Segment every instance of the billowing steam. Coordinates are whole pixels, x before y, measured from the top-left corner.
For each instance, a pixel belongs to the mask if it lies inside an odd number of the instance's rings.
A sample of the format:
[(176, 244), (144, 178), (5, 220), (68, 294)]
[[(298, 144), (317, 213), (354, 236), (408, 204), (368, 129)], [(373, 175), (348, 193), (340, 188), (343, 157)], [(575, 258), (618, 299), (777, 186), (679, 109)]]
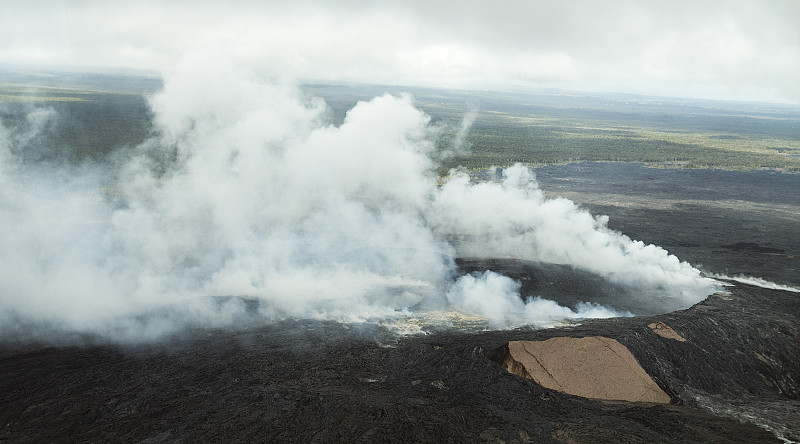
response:
[(477, 118), (478, 110), (477, 106), (473, 104), (470, 104), (460, 123), (452, 141), (451, 148), (446, 150), (441, 154), (445, 156), (452, 156), (458, 154), (464, 154), (468, 152), (470, 148), (470, 146), (466, 139), (470, 129)]
[[(132, 152), (121, 154), (116, 165), (68, 167), (25, 161), (19, 155), (24, 139), (35, 137), (35, 127), (24, 133), (0, 129), (0, 333), (43, 336), (50, 332), (89, 332), (123, 340), (156, 337), (187, 325), (234, 325), (251, 315), (254, 300), (258, 318), (304, 317), (356, 321), (400, 316), (425, 310), (452, 309), (485, 316), (497, 326), (619, 314), (612, 309), (584, 303), (572, 309), (529, 295), (520, 295), (518, 283), (494, 272), (458, 277), (453, 257), (508, 257), (572, 265), (633, 289), (632, 294), (656, 298), (664, 308), (686, 307), (712, 293), (715, 284), (659, 247), (637, 242), (607, 228), (605, 218), (595, 218), (566, 199), (545, 200), (530, 170), (520, 165), (504, 170), (502, 182), (471, 183), (464, 172), (456, 172), (440, 187), (432, 160), (435, 138), (426, 115), (414, 107), (410, 97), (383, 96), (356, 105), (339, 127), (327, 124), (324, 102), (303, 96), (292, 85), (259, 82), (233, 66), (196, 55), (186, 58), (166, 79), (163, 91), (151, 99), (158, 134)], [(49, 114), (38, 110), (31, 120), (45, 126)]]
[[(709, 276), (715, 279), (719, 279), (729, 281), (733, 281), (768, 289), (779, 290), (800, 293), (800, 287), (781, 284), (773, 282), (757, 277), (742, 275), (729, 276), (724, 274), (709, 273)], [(727, 283), (722, 285), (728, 285)]]
[(609, 308), (587, 302), (581, 302), (576, 306), (574, 311), (551, 300), (535, 297), (522, 300), (519, 294), (520, 284), (510, 278), (487, 270), (480, 276), (466, 275), (458, 278), (448, 294), (448, 299), (454, 308), (470, 313), (477, 313), (487, 317), (497, 324), (509, 325), (530, 324), (541, 326), (552, 325), (553, 322), (569, 319), (590, 318), (604, 318), (618, 316), (631, 316), (629, 312), (618, 312)]

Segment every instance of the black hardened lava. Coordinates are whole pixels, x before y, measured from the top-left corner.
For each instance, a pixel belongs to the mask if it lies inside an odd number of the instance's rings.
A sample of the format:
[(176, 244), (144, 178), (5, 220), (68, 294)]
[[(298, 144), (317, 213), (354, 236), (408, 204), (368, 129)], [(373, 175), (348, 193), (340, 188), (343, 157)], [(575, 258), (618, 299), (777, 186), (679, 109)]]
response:
[[(121, 346), (117, 345), (31, 346), (3, 350), (0, 356), (0, 422), (0, 440), (12, 442), (75, 441), (150, 441), (393, 442), (468, 442), (473, 441), (550, 442), (777, 442), (776, 436), (759, 427), (708, 413), (710, 407), (747, 402), (777, 411), (797, 400), (800, 354), (798, 350), (800, 299), (788, 292), (741, 286), (727, 296), (716, 296), (688, 310), (649, 318), (620, 318), (594, 321), (563, 329), (499, 331), (478, 333), (441, 332), (399, 339), (376, 325), (359, 327), (325, 322), (289, 321), (258, 328), (188, 332), (157, 344)], [(490, 359), (492, 352), (509, 340), (536, 340), (559, 336), (605, 335), (625, 344), (673, 400), (672, 405), (599, 402), (558, 393), (506, 372)], [(657, 320), (666, 322), (688, 340), (683, 343), (657, 336), (646, 325)]]
[[(381, 326), (293, 320), (266, 325), (254, 321), (234, 329), (188, 331), (156, 343), (123, 346), (74, 335), (48, 344), (4, 340), (0, 345), (0, 442), (463, 442), (766, 443), (800, 439), (800, 293), (736, 284), (728, 294), (717, 294), (689, 309), (654, 316), (586, 321), (570, 327), (542, 330), (525, 329), (471, 333), (440, 331), (418, 336), (396, 337)], [(654, 170), (632, 165), (578, 164), (538, 168), (541, 187), (552, 194), (566, 194), (597, 213), (610, 215), (609, 226), (638, 239), (664, 247), (682, 259), (716, 273), (744, 273), (799, 286), (800, 236), (795, 213), (774, 214), (773, 208), (796, 205), (796, 178), (766, 172), (736, 173), (717, 171)], [(627, 347), (673, 402), (667, 405), (600, 402), (562, 394), (506, 372), (489, 358), (508, 341), (594, 335), (612, 337)], [(586, 274), (562, 267), (496, 260), (458, 263), (464, 273), (493, 269), (520, 279), (523, 293), (536, 286), (542, 292), (575, 288), (575, 295), (559, 292), (565, 306), (587, 289), (604, 289), (605, 281), (577, 279)], [(659, 337), (647, 325), (663, 321), (686, 339), (686, 343)], [(621, 200), (628, 195), (640, 200)]]

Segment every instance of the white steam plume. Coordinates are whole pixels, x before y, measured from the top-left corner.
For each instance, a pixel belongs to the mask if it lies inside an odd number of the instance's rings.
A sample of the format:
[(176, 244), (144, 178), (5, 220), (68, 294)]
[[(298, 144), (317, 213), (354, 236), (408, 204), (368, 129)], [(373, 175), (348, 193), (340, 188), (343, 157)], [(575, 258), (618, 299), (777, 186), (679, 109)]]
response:
[(478, 110), (475, 105), (471, 105), (470, 107), (463, 117), (453, 141), (453, 152), (458, 153), (468, 151), (469, 147), (466, 141), (466, 137), (477, 116)]
[(491, 271), (486, 271), (481, 276), (466, 275), (458, 278), (448, 294), (448, 300), (454, 308), (470, 313), (476, 313), (486, 317), (496, 327), (508, 327), (527, 324), (544, 327), (563, 320), (589, 318), (604, 318), (622, 316), (633, 316), (628, 312), (619, 312), (610, 308), (586, 302), (579, 303), (575, 310), (559, 305), (555, 302), (537, 297), (522, 299), (519, 292), (520, 284), (512, 279)]
[(623, 234), (607, 229), (607, 216), (595, 217), (565, 198), (545, 199), (535, 180), (532, 170), (519, 165), (504, 170), (502, 182), (471, 183), (467, 173), (454, 171), (435, 198), (427, 219), (434, 230), (445, 235), (458, 235), (457, 255), (461, 257), (508, 257), (570, 265), (602, 275), (614, 282), (647, 291), (650, 296), (660, 295), (666, 308), (673, 309), (694, 304), (715, 290), (715, 282), (700, 276), (700, 271), (659, 247), (632, 240)]
[(434, 146), (428, 117), (414, 107), (410, 97), (383, 96), (356, 105), (338, 127), (324, 123), (325, 103), (301, 96), (292, 85), (259, 82), (230, 64), (197, 54), (185, 58), (165, 80), (164, 90), (151, 100), (159, 134), (127, 156), (110, 184), (108, 166), (72, 168), (43, 165), (35, 167), (17, 160), (12, 147), (21, 138), (2, 129), (0, 140), (0, 335), (13, 335), (24, 329), (34, 336), (61, 331), (91, 332), (122, 340), (157, 337), (186, 325), (230, 325), (241, 321), (249, 308), (241, 299), (206, 296), (243, 296), (259, 301), (259, 317), (307, 317), (353, 321), (398, 316), (412, 311), (450, 307), (492, 318), (496, 325), (539, 324), (558, 319), (613, 316), (615, 311), (586, 303), (572, 310), (537, 298), (523, 301), (513, 280), (493, 273), (455, 278), (454, 256), (511, 257), (570, 264), (663, 299), (657, 303), (666, 308), (690, 306), (713, 291), (713, 283), (659, 247), (639, 243), (606, 228), (604, 218), (593, 218), (566, 199), (544, 200), (530, 171), (520, 165), (505, 170), (503, 183), (470, 184), (465, 174), (458, 174), (439, 188), (430, 156)]
[(742, 275), (729, 276), (724, 274), (706, 273), (710, 277), (716, 279), (732, 281), (738, 282), (749, 285), (757, 286), (762, 288), (800, 293), (800, 288), (793, 286), (776, 283), (757, 277)]

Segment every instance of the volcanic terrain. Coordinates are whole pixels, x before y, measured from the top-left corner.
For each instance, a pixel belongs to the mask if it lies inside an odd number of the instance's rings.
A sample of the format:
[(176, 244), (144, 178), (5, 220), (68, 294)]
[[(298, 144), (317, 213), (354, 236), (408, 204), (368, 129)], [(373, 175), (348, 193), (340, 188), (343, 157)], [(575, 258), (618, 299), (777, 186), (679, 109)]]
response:
[[(796, 293), (799, 232), (797, 176), (763, 172), (657, 170), (635, 165), (579, 164), (538, 168), (537, 174), (545, 192), (566, 196), (610, 218), (609, 225), (637, 239), (655, 243), (712, 273), (731, 275), (741, 273), (776, 281), (790, 289), (770, 289), (729, 280), (730, 287), (685, 310), (645, 316), (590, 320), (549, 329), (522, 328), (503, 331), (481, 331), (429, 326), (426, 334), (400, 336), (390, 326), (295, 319), (223, 329), (194, 329), (154, 342), (120, 344), (89, 337), (34, 342), (6, 340), (0, 347), (0, 442), (98, 441), (107, 442), (253, 442), (620, 442), (787, 442), (800, 440), (800, 293)], [(659, 390), (669, 398), (668, 403), (589, 399), (546, 387), (502, 368), (511, 342), (594, 337), (616, 342), (628, 350)], [(556, 282), (568, 274), (561, 268), (506, 259), (458, 261), (463, 273), (492, 269), (523, 282), (523, 296), (534, 296), (538, 287), (565, 306), (576, 303), (577, 295), (601, 292), (613, 306), (613, 289), (598, 281), (564, 282), (562, 294)], [(700, 186), (688, 204), (686, 191)], [(625, 180), (613, 171), (626, 167)], [(547, 280), (548, 266), (556, 273)]]

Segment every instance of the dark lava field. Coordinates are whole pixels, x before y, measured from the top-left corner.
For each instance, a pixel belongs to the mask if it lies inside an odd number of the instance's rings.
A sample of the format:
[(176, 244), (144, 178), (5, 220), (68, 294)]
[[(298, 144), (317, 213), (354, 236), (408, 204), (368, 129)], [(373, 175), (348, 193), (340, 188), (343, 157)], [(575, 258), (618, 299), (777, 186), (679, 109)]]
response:
[[(444, 329), (423, 335), (397, 336), (382, 326), (298, 320), (235, 329), (187, 331), (157, 343), (120, 345), (91, 341), (70, 345), (4, 343), (0, 347), (0, 442), (390, 442), (683, 443), (687, 442), (758, 443), (800, 441), (800, 293), (731, 282), (735, 285), (688, 309), (661, 315), (587, 321), (554, 329), (468, 332)], [(627, 164), (583, 164), (537, 167), (536, 174), (547, 195), (561, 195), (610, 218), (609, 226), (636, 239), (656, 244), (712, 274), (745, 274), (799, 287), (800, 225), (800, 176), (763, 171), (665, 170)], [(547, 389), (505, 371), (491, 359), (509, 340), (541, 340), (559, 336), (582, 337), (595, 335), (613, 338), (628, 348), (655, 382), (671, 397), (671, 404), (612, 402), (586, 399)], [(558, 285), (538, 285), (548, 268), (505, 260), (459, 262), (465, 272), (489, 267), (526, 283), (522, 293), (540, 290), (558, 300)], [(647, 325), (659, 321), (666, 323), (686, 339), (686, 343), (659, 337)], [(572, 289), (596, 288), (597, 282), (563, 282)], [(536, 280), (525, 275), (535, 269)]]

